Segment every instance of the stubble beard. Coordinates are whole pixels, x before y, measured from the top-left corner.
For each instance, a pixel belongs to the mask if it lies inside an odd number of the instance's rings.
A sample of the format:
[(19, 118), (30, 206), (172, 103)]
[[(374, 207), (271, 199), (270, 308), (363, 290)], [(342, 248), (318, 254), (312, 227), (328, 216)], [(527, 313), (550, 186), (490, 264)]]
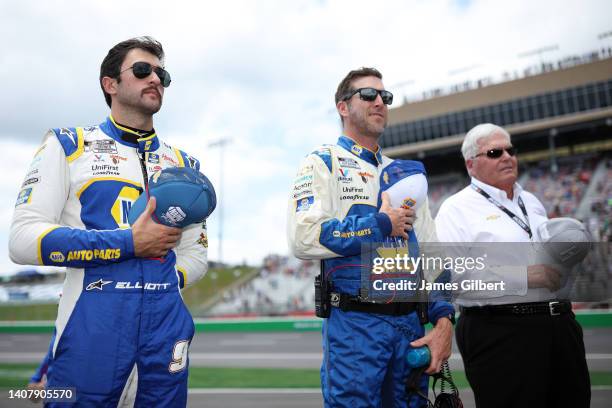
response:
[(134, 112), (141, 114), (141, 115), (152, 116), (160, 110), (162, 105), (162, 100), (160, 96), (159, 103), (155, 104), (151, 103), (145, 103), (142, 98), (138, 98), (140, 99), (126, 101), (124, 104), (125, 107)]
[(382, 126), (372, 123), (368, 121), (368, 113), (364, 111), (363, 115), (357, 115), (354, 111), (351, 119), (353, 120), (354, 126), (358, 131), (358, 132), (367, 137), (371, 137), (377, 139), (381, 136), (387, 124), (387, 119)]

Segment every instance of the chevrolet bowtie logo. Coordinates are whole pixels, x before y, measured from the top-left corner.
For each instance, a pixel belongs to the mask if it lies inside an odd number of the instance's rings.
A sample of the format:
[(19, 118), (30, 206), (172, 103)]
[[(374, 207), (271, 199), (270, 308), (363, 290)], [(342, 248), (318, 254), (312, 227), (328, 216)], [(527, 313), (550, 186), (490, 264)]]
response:
[(385, 171), (383, 174), (383, 180), (385, 184), (389, 184), (389, 176), (387, 172)]
[(103, 290), (104, 285), (111, 283), (113, 282), (111, 281), (105, 281), (101, 279), (97, 280), (99, 281), (91, 282), (86, 288), (87, 292), (88, 291), (96, 289), (101, 290)]

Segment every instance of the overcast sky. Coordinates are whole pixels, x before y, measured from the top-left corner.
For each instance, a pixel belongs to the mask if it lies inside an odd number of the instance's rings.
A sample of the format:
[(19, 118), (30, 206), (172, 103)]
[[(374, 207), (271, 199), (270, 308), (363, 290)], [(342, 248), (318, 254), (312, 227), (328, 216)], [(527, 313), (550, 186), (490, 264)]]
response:
[[(490, 0), (348, 1), (138, 1), (25, 1), (3, 2), (0, 18), (2, 95), (0, 102), (0, 274), (11, 273), (21, 268), (9, 262), (7, 251), (8, 230), (18, 190), (34, 152), (47, 128), (91, 125), (103, 121), (108, 112), (98, 84), (99, 66), (108, 49), (118, 42), (134, 36), (151, 35), (163, 43), (166, 54), (166, 67), (172, 76), (172, 85), (166, 90), (163, 109), (155, 116), (155, 127), (161, 138), (201, 159), (204, 171), (219, 189), (219, 149), (208, 149), (208, 144), (225, 137), (232, 140), (225, 153), (224, 181), (222, 200), (225, 216), (223, 227), (224, 261), (257, 263), (269, 253), (286, 254), (285, 213), (289, 188), (300, 159), (318, 144), (334, 142), (341, 133), (332, 98), (338, 83), (349, 70), (362, 66), (375, 66), (384, 74), (383, 82), (400, 103), (402, 95), (414, 95), (425, 89), (489, 75), (494, 76), (538, 62), (538, 56), (519, 58), (520, 53), (555, 44), (559, 49), (541, 56), (553, 60), (572, 54), (579, 54), (612, 44), (612, 38), (598, 39), (598, 34), (612, 30), (612, 3), (608, 0), (537, 0), (494, 1)], [(210, 259), (218, 260), (219, 210), (209, 218)]]

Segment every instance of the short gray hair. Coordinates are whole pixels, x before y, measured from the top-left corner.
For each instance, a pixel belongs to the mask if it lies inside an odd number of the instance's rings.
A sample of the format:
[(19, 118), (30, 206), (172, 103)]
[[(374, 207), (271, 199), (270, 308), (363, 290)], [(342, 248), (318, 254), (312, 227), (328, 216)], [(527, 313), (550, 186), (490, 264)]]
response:
[(472, 128), (465, 136), (461, 149), (464, 160), (472, 159), (478, 152), (478, 142), (480, 139), (487, 138), (498, 133), (506, 137), (509, 142), (511, 141), (510, 134), (503, 128), (494, 124), (488, 123), (480, 124)]

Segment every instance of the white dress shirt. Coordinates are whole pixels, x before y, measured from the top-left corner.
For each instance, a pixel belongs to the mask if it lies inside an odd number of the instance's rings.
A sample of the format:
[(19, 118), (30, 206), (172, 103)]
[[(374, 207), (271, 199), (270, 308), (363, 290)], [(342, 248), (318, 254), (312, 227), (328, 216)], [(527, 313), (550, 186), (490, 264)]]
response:
[[(435, 220), (438, 238), (441, 243), (461, 243), (463, 249), (474, 247), (474, 253), (481, 254), (483, 246), (495, 254), (495, 262), (489, 257), (485, 270), (471, 270), (462, 274), (453, 273), (452, 278), (453, 282), (469, 279), (492, 283), (503, 282), (505, 290), (484, 291), (474, 290), (455, 290), (456, 304), (467, 307), (472, 306), (509, 304), (549, 300), (555, 297), (547, 288), (528, 289), (527, 272), (527, 265), (533, 264), (532, 239), (527, 232), (507, 214), (470, 186), (467, 187), (448, 198), (441, 206)], [(523, 190), (519, 183), (514, 184), (513, 198), (509, 199), (504, 191), (472, 178), (471, 183), (480, 188), (530, 226), (533, 235), (541, 224), (547, 220), (546, 212), (540, 201), (532, 194)], [(518, 203), (518, 197), (522, 198), (528, 217), (527, 221)], [(484, 246), (483, 243), (498, 243)], [(461, 250), (463, 256), (466, 250)]]

